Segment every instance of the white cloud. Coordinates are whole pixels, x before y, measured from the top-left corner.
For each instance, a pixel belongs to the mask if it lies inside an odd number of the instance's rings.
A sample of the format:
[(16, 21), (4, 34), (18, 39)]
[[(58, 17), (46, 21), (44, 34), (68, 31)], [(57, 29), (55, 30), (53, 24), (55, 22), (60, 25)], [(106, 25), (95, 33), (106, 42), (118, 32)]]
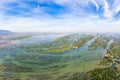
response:
[[(4, 7), (4, 3), (9, 3), (4, 0), (0, 0), (2, 2), (0, 6), (0, 29), (6, 29), (11, 31), (30, 32), (38, 31), (39, 32), (119, 32), (120, 28), (119, 26), (120, 22), (119, 21), (115, 21), (111, 22), (110, 21), (113, 17), (115, 13), (116, 13), (120, 10), (119, 3), (115, 3), (112, 5), (114, 5), (112, 9), (110, 9), (110, 6), (106, 0), (71, 0), (55, 0), (56, 3), (64, 6), (71, 9), (71, 13), (67, 13), (57, 16), (58, 18), (53, 17), (50, 15), (44, 12), (44, 10), (39, 6), (38, 6), (34, 8), (28, 7), (30, 6), (25, 5), (25, 3), (19, 3), (19, 6), (25, 8), (27, 7), (31, 9), (31, 13), (30, 11), (29, 13), (20, 11), (22, 14), (31, 15), (33, 16), (31, 17), (17, 17), (3, 14), (4, 10), (8, 9), (12, 9), (5, 6)], [(98, 15), (89, 15), (89, 10), (87, 15), (87, 13), (83, 13), (88, 17), (78, 15), (82, 13), (81, 7), (80, 9), (81, 4), (83, 6), (87, 6), (90, 1), (95, 5), (97, 10), (99, 10), (100, 6), (103, 5), (104, 7), (104, 13), (103, 11), (104, 17), (109, 18), (107, 19), (103, 19), (99, 17), (99, 13)], [(43, 0), (39, 0), (40, 2), (45, 1)], [(15, 0), (9, 0), (12, 1), (17, 1)], [(77, 15), (79, 16), (76, 16)]]
[(99, 10), (99, 6), (97, 2), (94, 0), (89, 0), (94, 4), (95, 4), (97, 12)]
[(39, 32), (119, 32), (120, 28), (119, 26), (120, 22), (119, 21), (115, 22), (111, 22), (104, 20), (99, 20), (97, 16), (93, 16), (89, 18), (79, 19), (81, 18), (77, 17), (72, 16), (70, 17), (65, 17), (61, 19), (47, 18), (42, 19), (34, 17), (35, 18), (22, 18), (12, 17), (7, 20), (5, 20), (1, 19), (0, 22), (4, 22), (2, 23), (0, 23), (0, 29), (6, 29), (11, 31), (26, 32), (36, 32), (34, 31)]
[(110, 11), (110, 8), (108, 2), (106, 0), (102, 0), (104, 1), (104, 16), (108, 18), (112, 18), (112, 11)]

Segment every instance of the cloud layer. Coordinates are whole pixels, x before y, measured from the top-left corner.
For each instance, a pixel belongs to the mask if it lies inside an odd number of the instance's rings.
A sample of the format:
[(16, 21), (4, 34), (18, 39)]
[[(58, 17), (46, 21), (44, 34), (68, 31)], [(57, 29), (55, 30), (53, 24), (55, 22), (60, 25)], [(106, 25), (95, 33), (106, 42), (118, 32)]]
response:
[(13, 31), (32, 32), (36, 31), (41, 32), (88, 32), (86, 31), (91, 32), (119, 32), (120, 26), (119, 28), (120, 21), (119, 23), (120, 15), (120, 0), (6, 0), (0, 0), (0, 29), (7, 29)]

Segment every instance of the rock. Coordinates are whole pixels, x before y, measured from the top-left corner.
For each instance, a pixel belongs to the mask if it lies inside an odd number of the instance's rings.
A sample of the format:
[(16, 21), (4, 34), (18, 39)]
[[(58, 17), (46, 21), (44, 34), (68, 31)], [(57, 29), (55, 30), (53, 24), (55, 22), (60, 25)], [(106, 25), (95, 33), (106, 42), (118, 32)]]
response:
[(106, 53), (104, 56), (104, 58), (109, 58), (110, 56), (110, 54)]
[(107, 52), (105, 55), (104, 53), (104, 58), (112, 58), (114, 57), (109, 54)]

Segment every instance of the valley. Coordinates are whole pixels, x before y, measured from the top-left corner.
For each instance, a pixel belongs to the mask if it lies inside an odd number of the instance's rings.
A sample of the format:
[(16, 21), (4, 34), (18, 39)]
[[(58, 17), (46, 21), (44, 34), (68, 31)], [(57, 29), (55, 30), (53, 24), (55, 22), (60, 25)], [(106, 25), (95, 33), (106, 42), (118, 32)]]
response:
[[(11, 35), (7, 35), (1, 36), (0, 41), (0, 80), (84, 80), (114, 80), (119, 80), (120, 78), (120, 34), (110, 33), (111, 34), (105, 33), (77, 33), (71, 34), (73, 33), (61, 33), (55, 34), (57, 33), (52, 34), (48, 33), (18, 33)], [(105, 75), (105, 77), (102, 76)]]

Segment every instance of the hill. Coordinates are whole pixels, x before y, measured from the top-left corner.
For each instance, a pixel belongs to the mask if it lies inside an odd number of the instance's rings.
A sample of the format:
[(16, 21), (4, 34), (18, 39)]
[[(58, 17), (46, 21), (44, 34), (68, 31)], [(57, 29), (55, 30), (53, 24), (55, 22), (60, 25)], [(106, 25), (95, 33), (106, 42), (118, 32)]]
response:
[(0, 36), (3, 36), (12, 34), (13, 33), (7, 30), (0, 30)]

